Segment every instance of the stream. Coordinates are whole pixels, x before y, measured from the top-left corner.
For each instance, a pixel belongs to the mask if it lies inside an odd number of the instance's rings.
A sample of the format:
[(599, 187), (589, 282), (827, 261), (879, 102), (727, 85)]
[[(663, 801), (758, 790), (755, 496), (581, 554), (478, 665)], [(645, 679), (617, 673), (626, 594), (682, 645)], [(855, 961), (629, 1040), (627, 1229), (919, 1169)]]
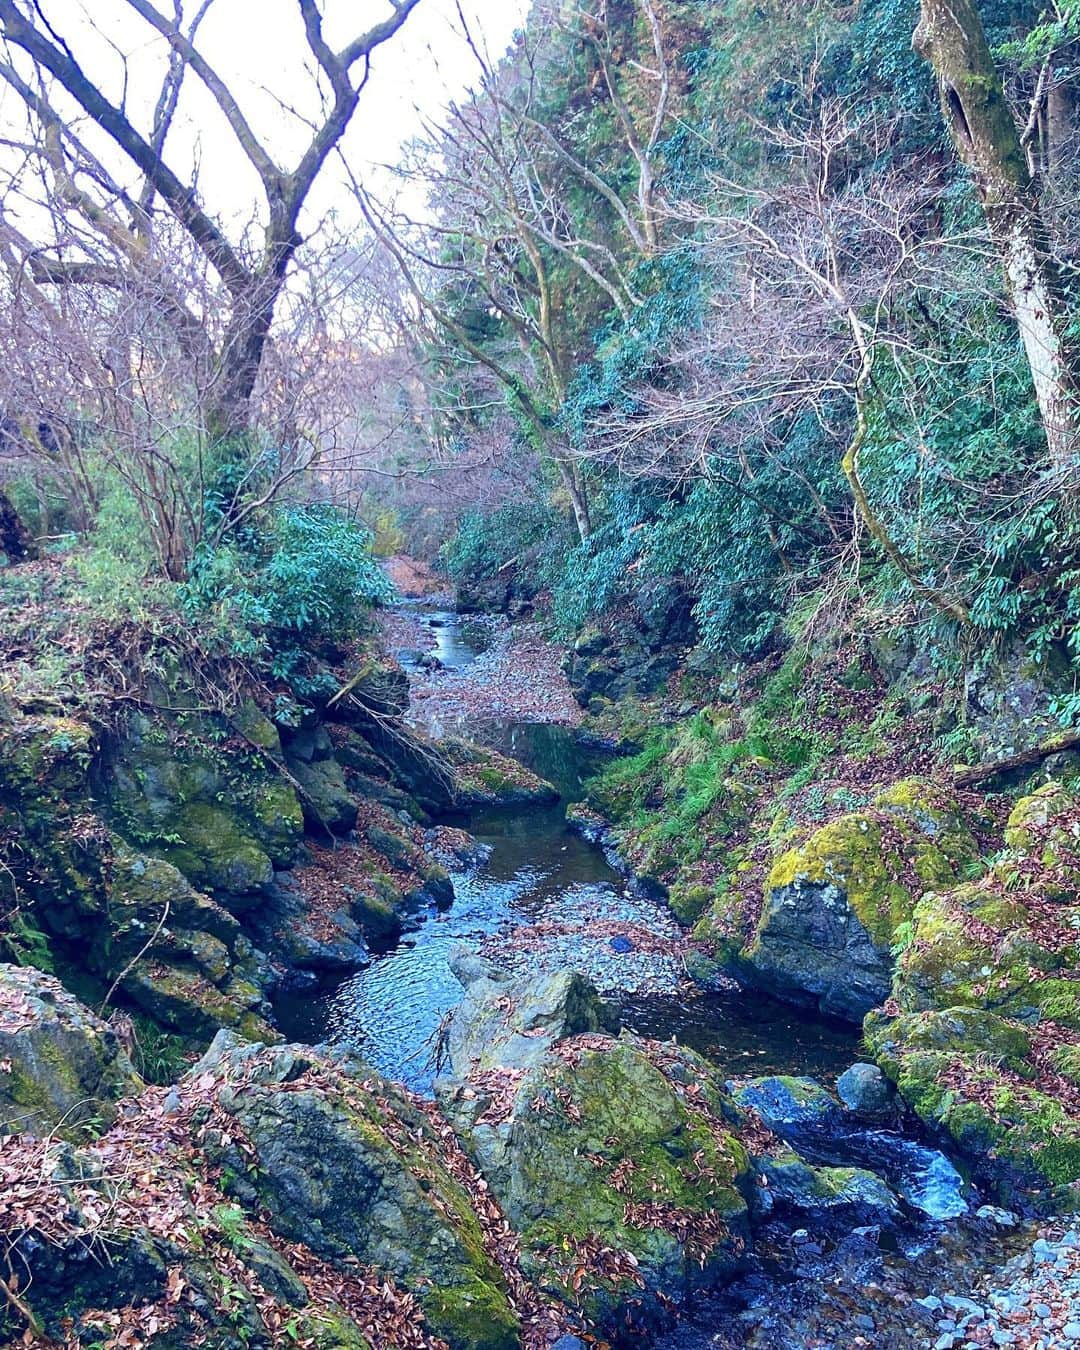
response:
[[(571, 967), (583, 971), (619, 1009), (624, 1027), (654, 1039), (678, 1039), (733, 1076), (778, 1073), (812, 1076), (832, 1088), (839, 1073), (860, 1058), (858, 1030), (746, 990), (706, 994), (688, 982), (682, 968), (681, 931), (664, 905), (615, 868), (601, 849), (569, 830), (564, 819), (566, 802), (581, 799), (583, 779), (595, 770), (599, 756), (565, 727), (482, 719), (472, 714), (428, 730), (463, 735), (513, 756), (556, 785), (563, 799), (555, 808), (526, 805), (478, 811), (446, 823), (465, 826), (480, 846), (468, 862), (448, 858), (455, 898), (448, 909), (422, 911), (396, 946), (373, 957), (366, 968), (318, 989), (280, 995), (274, 1009), (289, 1040), (348, 1043), (387, 1076), (429, 1096), (435, 1075), (433, 1048), (441, 1020), (460, 1000), (462, 991), (448, 964), (455, 947), (482, 947), (526, 971)], [(925, 1142), (866, 1128), (839, 1131), (818, 1150), (814, 1161), (875, 1169), (904, 1198), (908, 1219), (899, 1237), (864, 1228), (841, 1240), (792, 1234), (790, 1223), (761, 1231), (754, 1269), (744, 1280), (693, 1308), (678, 1329), (655, 1345), (686, 1350), (709, 1346), (758, 1346), (765, 1350), (797, 1350), (814, 1345), (932, 1346), (937, 1336), (922, 1330), (914, 1300), (952, 1280), (948, 1288), (968, 1289), (974, 1272), (1006, 1255), (1015, 1237), (985, 1230), (968, 1217), (979, 1203), (948, 1159)], [(399, 653), (413, 675), (450, 681), (462, 678), (487, 647), (490, 630), (449, 611), (412, 604), (407, 612), (429, 629), (440, 665), (434, 676), (421, 663), (422, 650)], [(862, 1339), (838, 1330), (850, 1317), (867, 1330)]]

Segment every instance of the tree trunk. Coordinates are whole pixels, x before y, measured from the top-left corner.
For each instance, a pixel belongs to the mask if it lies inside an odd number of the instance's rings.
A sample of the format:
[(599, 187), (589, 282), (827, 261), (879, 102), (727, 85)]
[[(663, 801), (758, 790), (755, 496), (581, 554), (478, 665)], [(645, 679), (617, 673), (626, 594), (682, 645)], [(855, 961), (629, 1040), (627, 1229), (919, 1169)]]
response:
[(573, 512), (579, 540), (583, 543), (591, 533), (591, 519), (587, 491), (575, 464), (564, 453), (552, 453), (562, 483), (568, 494)]
[(0, 487), (0, 552), (6, 556), (9, 562), (15, 564), (35, 559), (39, 556), (37, 545), (30, 535), (6, 493)]
[(1021, 334), (1053, 465), (1059, 470), (1071, 469), (1076, 455), (1077, 425), (1075, 372), (1065, 339), (1065, 316), (1057, 269), (1046, 245), (1037, 190), (973, 0), (922, 0), (920, 21), (913, 38), (915, 49), (931, 64), (937, 76), (944, 117), (959, 157), (973, 172), (991, 234), (1001, 259), (1008, 296)]
[(264, 263), (245, 289), (233, 291), (231, 318), (227, 326), (219, 355), (215, 393), (206, 416), (207, 429), (212, 439), (218, 441), (245, 435), (250, 425), (250, 404), (261, 366), (265, 347), (272, 327), (275, 310), (291, 260), (302, 240), (291, 225), (278, 226), (282, 234), (269, 245)]

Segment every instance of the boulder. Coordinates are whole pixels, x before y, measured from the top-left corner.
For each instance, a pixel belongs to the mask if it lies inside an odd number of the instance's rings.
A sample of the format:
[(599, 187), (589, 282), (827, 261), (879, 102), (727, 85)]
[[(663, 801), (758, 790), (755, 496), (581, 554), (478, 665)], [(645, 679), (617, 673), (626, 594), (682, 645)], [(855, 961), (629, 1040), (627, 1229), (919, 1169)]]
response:
[(115, 1102), (137, 1091), (143, 1084), (113, 1031), (68, 993), (56, 978), (34, 969), (0, 964), (0, 1134), (29, 1133), (41, 1136), (54, 1132), (66, 1138), (79, 1138), (108, 1127), (116, 1117)]
[(901, 1215), (896, 1197), (883, 1180), (873, 1172), (857, 1167), (811, 1166), (790, 1149), (776, 1155), (755, 1159), (755, 1170), (766, 1184), (759, 1188), (759, 1204), (765, 1213), (780, 1211), (794, 1212), (816, 1222), (836, 1222), (845, 1226), (853, 1224), (885, 1224), (895, 1222)]
[(747, 1154), (730, 1130), (718, 1081), (710, 1065), (690, 1051), (602, 1032), (613, 1022), (592, 986), (579, 975), (564, 971), (539, 979), (507, 982), (482, 974), (470, 982), (450, 1027), (451, 1076), (436, 1083), (437, 1100), (520, 1238), (525, 1273), (608, 1329), (624, 1323), (645, 1331), (661, 1314), (661, 1296), (679, 1301), (690, 1288), (708, 1286), (733, 1269), (745, 1240), (749, 1178)]
[(866, 1019), (866, 1043), (907, 1104), (927, 1125), (949, 1137), (972, 1169), (1002, 1203), (1049, 1208), (1067, 1202), (1074, 1183), (1080, 1179), (1080, 1122), (1064, 1097), (1035, 1072), (1030, 1034), (1014, 1022), (977, 1009), (947, 1009), (889, 1017), (877, 1012)]
[(600, 999), (594, 987), (582, 976), (566, 970), (506, 983), (498, 970), (471, 980), (448, 1028), (447, 1045), (451, 1074), (459, 1080), (492, 1068), (520, 1070), (535, 1066), (556, 1042), (574, 1034), (617, 1029), (617, 1017)]
[(322, 1058), (302, 1046), (275, 1049), (225, 1048), (212, 1072), (221, 1079), (216, 1101), (247, 1142), (242, 1152), (228, 1127), (208, 1136), (207, 1147), (224, 1168), (230, 1188), (244, 1207), (266, 1213), (275, 1232), (336, 1263), (359, 1261), (394, 1277), (414, 1293), (432, 1330), (456, 1350), (509, 1350), (519, 1344), (517, 1317), (508, 1299), (505, 1277), (492, 1255), (469, 1193), (462, 1184), (454, 1151), (446, 1146), (429, 1119), (404, 1093), (354, 1057)]
[(861, 1063), (854, 1064), (837, 1078), (837, 1093), (845, 1107), (855, 1115), (870, 1117), (876, 1117), (888, 1114), (895, 1102), (895, 1095), (891, 1085), (877, 1064)]
[(726, 1085), (738, 1107), (754, 1111), (767, 1128), (784, 1140), (796, 1141), (823, 1135), (835, 1129), (840, 1123), (842, 1114), (839, 1104), (821, 1085), (811, 1078), (778, 1075), (730, 1082)]
[(926, 894), (916, 908), (892, 988), (891, 1016), (872, 1013), (863, 1028), (869, 1048), (908, 1106), (933, 1128), (946, 1132), (1005, 1203), (1033, 1190), (1043, 1204), (1051, 1204), (1058, 1189), (1080, 1181), (1080, 1114), (1072, 1105), (1080, 1080), (1080, 999), (1075, 974), (1080, 962), (1080, 916), (1075, 879), (1080, 878), (1080, 805), (1070, 791), (1052, 783), (1016, 803), (1005, 831), (1006, 847), (982, 879)]
[(693, 1289), (709, 1287), (734, 1272), (745, 1245), (751, 1181), (748, 1156), (729, 1125), (716, 1075), (704, 1059), (681, 1047), (644, 1042), (624, 1034), (617, 1039), (591, 1034), (566, 1039), (524, 1069), (491, 1068), (464, 1082), (438, 1084), (439, 1102), (520, 1238), (524, 1271), (610, 1333), (645, 1336), (664, 1318), (662, 1299), (680, 1301)]
[(739, 969), (749, 979), (779, 996), (816, 1005), (823, 1012), (857, 1021), (889, 995), (894, 963), (893, 949), (900, 926), (910, 922), (919, 897), (926, 888), (956, 883), (957, 870), (978, 860), (978, 847), (955, 806), (937, 786), (910, 779), (879, 795), (868, 810), (839, 817), (778, 858), (768, 874), (763, 908), (755, 935), (740, 957)]

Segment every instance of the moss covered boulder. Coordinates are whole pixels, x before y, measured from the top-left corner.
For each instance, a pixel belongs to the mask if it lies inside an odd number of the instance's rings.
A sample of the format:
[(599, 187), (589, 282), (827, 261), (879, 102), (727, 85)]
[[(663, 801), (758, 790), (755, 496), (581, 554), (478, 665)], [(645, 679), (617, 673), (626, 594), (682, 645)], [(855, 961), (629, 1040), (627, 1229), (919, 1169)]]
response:
[(895, 975), (889, 1012), (869, 1016), (865, 1028), (868, 1045), (909, 1106), (927, 1123), (948, 1133), (1004, 1198), (1049, 1205), (1080, 1178), (1080, 906), (1073, 878), (1080, 875), (1080, 813), (1075, 796), (1058, 785), (1050, 785), (1016, 803), (1005, 831), (1006, 848), (980, 880), (929, 893), (917, 904)]
[(506, 1276), (493, 1256), (493, 1244), (466, 1186), (471, 1176), (462, 1156), (441, 1138), (427, 1113), (356, 1058), (324, 1059), (299, 1046), (275, 1050), (231, 1049), (203, 1072), (221, 1079), (216, 1102), (246, 1142), (242, 1149), (228, 1124), (207, 1143), (224, 1169), (230, 1189), (245, 1207), (266, 1212), (274, 1231), (333, 1262), (360, 1261), (393, 1277), (416, 1295), (430, 1328), (456, 1350), (508, 1350), (519, 1343), (518, 1320), (508, 1297)]
[(693, 1288), (708, 1287), (732, 1272), (741, 1258), (747, 1231), (748, 1156), (726, 1123), (723, 1097), (710, 1066), (690, 1051), (641, 1041), (625, 1035), (617, 1039), (590, 1034), (566, 1039), (528, 1070), (490, 1070), (464, 1085), (442, 1086), (440, 1100), (521, 1240), (524, 1267), (531, 1277), (609, 1332), (643, 1335), (663, 1316), (660, 1298), (681, 1302)]
[(767, 876), (763, 908), (756, 932), (739, 960), (740, 969), (755, 982), (782, 997), (815, 1004), (824, 1012), (858, 1020), (889, 995), (893, 969), (892, 949), (902, 925), (910, 921), (918, 899), (926, 889), (955, 883), (959, 871), (977, 861), (978, 848), (955, 803), (936, 785), (910, 779), (877, 796), (871, 808), (839, 817), (778, 858)]
[(449, 1045), (452, 1074), (435, 1084), (439, 1103), (520, 1239), (527, 1274), (605, 1329), (635, 1327), (642, 1336), (662, 1317), (663, 1299), (682, 1300), (692, 1288), (709, 1286), (734, 1268), (744, 1247), (750, 1179), (748, 1157), (727, 1123), (731, 1108), (710, 1065), (686, 1049), (603, 1032), (611, 1016), (582, 976), (562, 971), (531, 985), (528, 980), (508, 982), (489, 970), (462, 968), (469, 988), (450, 1028)]
[(66, 1138), (79, 1138), (108, 1127), (116, 1117), (116, 1101), (137, 1091), (143, 1084), (113, 1031), (68, 993), (54, 977), (29, 968), (0, 964), (0, 1134), (30, 1133), (40, 1135), (54, 1132)]
[(488, 748), (453, 738), (441, 741), (439, 747), (450, 766), (452, 774), (452, 801), (457, 808), (526, 803), (550, 803), (558, 800), (559, 795), (555, 787), (515, 760)]
[(726, 1085), (738, 1107), (753, 1111), (767, 1128), (785, 1140), (795, 1141), (832, 1131), (840, 1124), (841, 1107), (834, 1097), (812, 1078), (775, 1075), (732, 1082)]

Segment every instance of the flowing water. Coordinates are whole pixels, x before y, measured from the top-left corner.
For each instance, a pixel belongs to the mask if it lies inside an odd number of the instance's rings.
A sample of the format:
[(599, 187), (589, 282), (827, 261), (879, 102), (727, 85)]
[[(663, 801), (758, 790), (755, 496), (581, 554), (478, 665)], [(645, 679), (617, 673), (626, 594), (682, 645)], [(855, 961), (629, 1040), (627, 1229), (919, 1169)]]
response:
[[(422, 912), (400, 942), (357, 973), (319, 990), (283, 996), (275, 1006), (281, 1028), (292, 1040), (347, 1042), (386, 1075), (428, 1094), (435, 1074), (430, 1052), (441, 1020), (463, 993), (448, 964), (452, 950), (494, 940), (497, 952), (512, 952), (537, 922), (571, 932), (556, 955), (588, 973), (619, 1007), (624, 1026), (652, 1038), (676, 1038), (733, 1075), (787, 1073), (812, 1076), (831, 1086), (837, 1074), (860, 1056), (857, 1031), (746, 990), (707, 995), (685, 981), (679, 961), (626, 947), (604, 936), (605, 925), (631, 925), (629, 931), (679, 932), (666, 908), (614, 868), (602, 851), (566, 828), (565, 801), (581, 799), (583, 779), (596, 768), (597, 752), (583, 747), (567, 728), (470, 719), (450, 728), (518, 758), (557, 786), (564, 799), (555, 808), (530, 805), (481, 811), (459, 820), (484, 848), (485, 859), (451, 868), (455, 896), (448, 909)], [(839, 1131), (816, 1150), (818, 1162), (868, 1167), (882, 1174), (907, 1203), (914, 1222), (904, 1245), (886, 1253), (873, 1246), (848, 1265), (847, 1243), (791, 1249), (786, 1238), (771, 1256), (767, 1230), (760, 1235), (758, 1261), (744, 1281), (694, 1307), (678, 1330), (655, 1344), (679, 1350), (737, 1344), (772, 1350), (800, 1350), (811, 1345), (932, 1345), (905, 1327), (910, 1300), (950, 1279), (964, 1279), (993, 1257), (983, 1238), (973, 1241), (948, 1223), (971, 1209), (972, 1194), (948, 1159), (938, 1150), (892, 1132), (865, 1130)], [(420, 609), (410, 611), (430, 628), (444, 669), (462, 671), (486, 646), (487, 631), (445, 610)], [(852, 1342), (823, 1325), (853, 1315), (869, 1317), (877, 1338)], [(740, 1328), (731, 1340), (717, 1325)], [(887, 1287), (902, 1291), (895, 1306)]]
[[(385, 1075), (429, 1093), (434, 1073), (430, 1052), (441, 1018), (460, 1001), (462, 991), (447, 962), (455, 947), (475, 947), (496, 936), (512, 945), (515, 930), (542, 922), (582, 930), (582, 941), (569, 949), (578, 956), (588, 946), (587, 970), (619, 1007), (624, 1026), (656, 1039), (674, 1038), (704, 1054), (729, 1073), (802, 1073), (830, 1080), (857, 1058), (857, 1036), (849, 1026), (812, 1017), (760, 994), (706, 995), (688, 984), (675, 961), (659, 962), (647, 952), (621, 951), (607, 939), (589, 940), (588, 931), (606, 924), (678, 931), (662, 903), (639, 890), (609, 863), (602, 850), (568, 829), (564, 819), (566, 802), (581, 799), (583, 780), (595, 770), (603, 754), (582, 744), (571, 730), (560, 726), (471, 720), (454, 729), (519, 760), (556, 786), (563, 798), (554, 808), (528, 804), (477, 812), (459, 821), (490, 854), (483, 862), (450, 867), (455, 899), (445, 912), (430, 906), (395, 948), (375, 958), (368, 967), (323, 990), (281, 995), (275, 1007), (282, 1030), (294, 1040), (349, 1042)], [(452, 612), (412, 610), (440, 643), (436, 653), (446, 669), (462, 669), (485, 648), (484, 627), (460, 622)]]

